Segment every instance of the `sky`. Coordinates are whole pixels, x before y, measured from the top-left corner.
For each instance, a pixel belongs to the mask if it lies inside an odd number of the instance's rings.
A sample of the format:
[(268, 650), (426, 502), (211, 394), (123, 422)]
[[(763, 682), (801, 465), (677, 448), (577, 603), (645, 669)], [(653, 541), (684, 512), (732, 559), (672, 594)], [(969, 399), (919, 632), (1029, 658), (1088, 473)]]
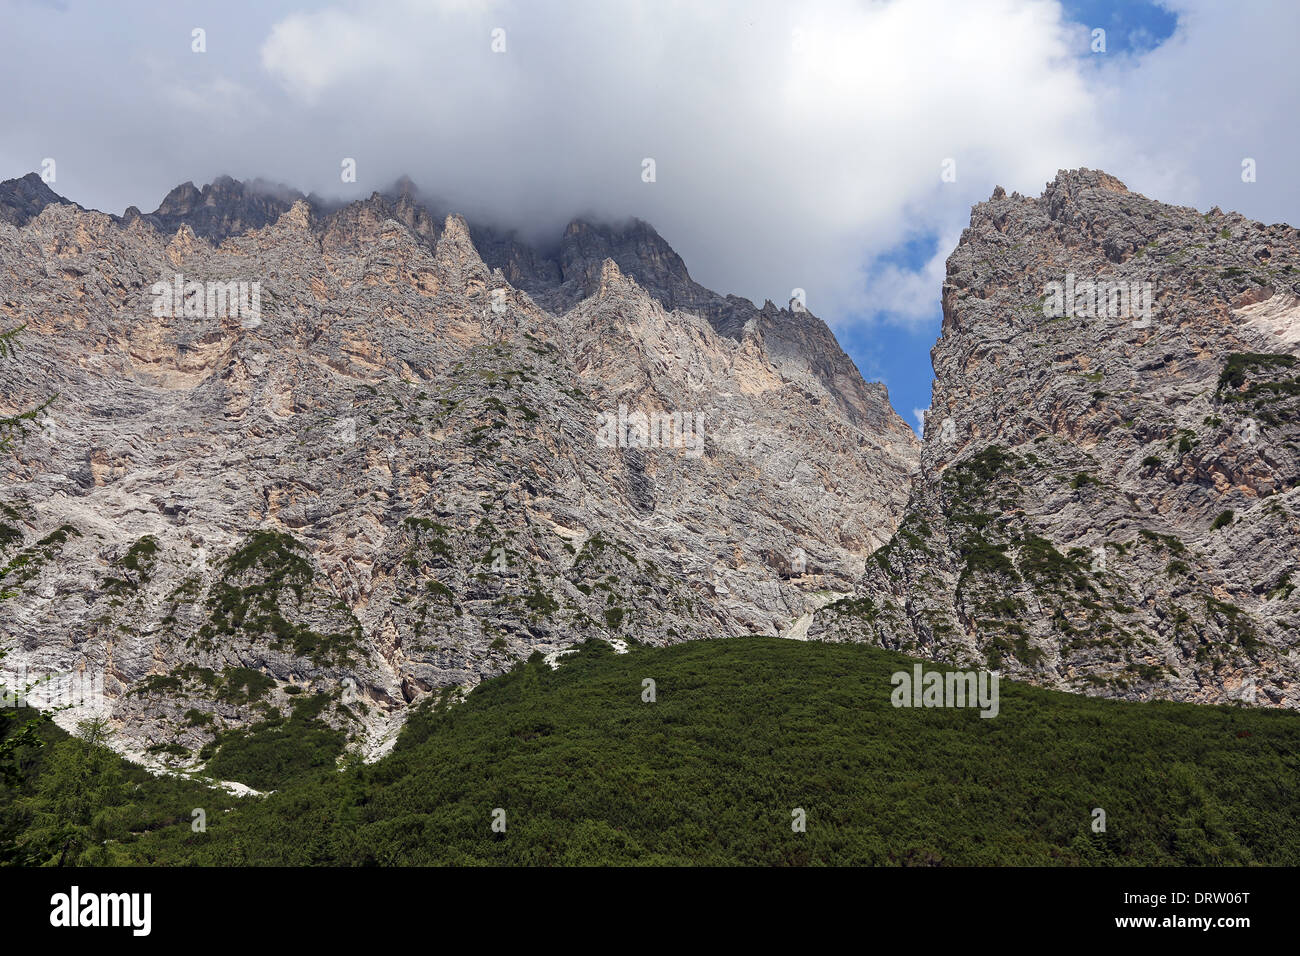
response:
[[(333, 2), (0, 0), (0, 180), (54, 166), (54, 191), (90, 207), (120, 214), (128, 204), (150, 211), (179, 182), (261, 177), (341, 199), (364, 198), (404, 175), (472, 219), (518, 228), (527, 238), (553, 241), (570, 218), (646, 219), (680, 252), (695, 279), (716, 291), (784, 304), (801, 288), (808, 308), (829, 323), (866, 378), (886, 382), (895, 408), (915, 427), (929, 402), (944, 264), (976, 204), (997, 186), (1037, 196), (1060, 168), (1100, 167), (1154, 199), (1206, 209), (1216, 205), (1268, 222), (1300, 222), (1300, 152), (1299, 2), (1293, 0), (891, 0), (887, 2), (738, 0), (337, 0)], [(1241, 181), (1246, 158), (1255, 159), (1256, 181)], [(342, 181), (346, 160), (355, 161), (356, 182)]]

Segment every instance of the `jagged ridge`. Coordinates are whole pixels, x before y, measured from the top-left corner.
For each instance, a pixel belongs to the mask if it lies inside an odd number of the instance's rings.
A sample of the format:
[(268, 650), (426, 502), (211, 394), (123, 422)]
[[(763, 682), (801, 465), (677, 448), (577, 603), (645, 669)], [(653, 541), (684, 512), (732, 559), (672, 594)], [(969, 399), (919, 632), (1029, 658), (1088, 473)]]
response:
[[(901, 515), (918, 445), (879, 388), (868, 388), (815, 316), (719, 298), (694, 284), (653, 229), (606, 233), (597, 270), (572, 251), (536, 299), (479, 255), (495, 248), (485, 232), (424, 206), (410, 185), (338, 208), (221, 179), (202, 190), (179, 186), (155, 213), (112, 217), (51, 200), (22, 226), (0, 225), (1, 308), (9, 322), (28, 324), (22, 362), (0, 368), (0, 390), (15, 409), (57, 390), (53, 442), (33, 434), (9, 469), (0, 560), (22, 585), (1, 627), (13, 664), (105, 674), (104, 697), (133, 756), (192, 765), (274, 710), (307, 709), (372, 753), (382, 752), (410, 702), (472, 683), (534, 652), (556, 654), (585, 637), (653, 643), (793, 629), (831, 594), (846, 592)], [(178, 274), (198, 282), (259, 281), (259, 319), (155, 315), (153, 286)], [(600, 447), (598, 416), (620, 412), (701, 414), (708, 437), (702, 448)], [(707, 308), (683, 308), (686, 294), (754, 314), (737, 328), (722, 328)]]

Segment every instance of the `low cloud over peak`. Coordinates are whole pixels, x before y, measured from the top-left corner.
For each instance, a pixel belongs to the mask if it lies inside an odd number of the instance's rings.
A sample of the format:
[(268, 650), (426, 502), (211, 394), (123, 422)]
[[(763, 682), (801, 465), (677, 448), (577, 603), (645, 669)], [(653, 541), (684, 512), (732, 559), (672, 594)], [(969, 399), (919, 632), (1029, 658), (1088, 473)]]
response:
[[(17, 8), (0, 50), (23, 75), (44, 75), (32, 38), (57, 30), (88, 73), (103, 77), (93, 88), (50, 77), (40, 97), (10, 97), (0, 111), (8, 136), (0, 151), (0, 176), (17, 176), (51, 157), (58, 161), (58, 192), (116, 212), (187, 179), (263, 177), (341, 201), (367, 197), (406, 174), (475, 221), (513, 227), (536, 243), (575, 219), (652, 222), (709, 288), (782, 303), (802, 288), (809, 306), (839, 328), (877, 318), (906, 324), (933, 322), (943, 261), (976, 203), (996, 184), (1036, 195), (1060, 167), (1106, 168), (1139, 191), (1188, 204), (1237, 208), (1262, 218), (1299, 218), (1297, 186), (1281, 174), (1296, 145), (1293, 127), (1270, 119), (1295, 113), (1296, 67), (1284, 50), (1300, 16), (1290, 5), (1231, 8), (1187, 0), (1167, 4), (1178, 14), (1178, 31), (1163, 44), (1137, 43), (1145, 27), (1111, 28), (1112, 50), (1092, 53), (1092, 27), (1051, 0), (909, 0), (867, 5), (831, 0), (792, 7), (774, 3), (573, 2), (564, 17), (529, 2), (341, 3), (305, 9), (240, 3), (194, 10), (84, 9), (74, 17), (36, 5)], [(1252, 68), (1242, 90), (1205, 68), (1206, 61)], [(1244, 189), (1238, 173), (1244, 156), (1259, 160), (1260, 180)], [(926, 251), (916, 258), (896, 254), (906, 242)], [(193, 52), (195, 29), (203, 30), (203, 52)]]

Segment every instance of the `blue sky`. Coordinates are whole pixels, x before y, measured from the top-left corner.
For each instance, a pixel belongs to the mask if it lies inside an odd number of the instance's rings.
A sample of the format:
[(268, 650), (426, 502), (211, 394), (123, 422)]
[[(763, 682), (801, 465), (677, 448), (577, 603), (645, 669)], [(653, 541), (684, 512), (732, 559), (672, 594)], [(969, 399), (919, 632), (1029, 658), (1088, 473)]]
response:
[[(837, 334), (843, 348), (856, 363), (865, 378), (886, 382), (893, 407), (920, 433), (921, 424), (915, 410), (929, 408), (933, 373), (929, 355), (940, 334), (942, 314), (937, 301), (926, 315), (900, 321), (887, 310), (866, 309), (850, 314), (839, 326)], [(1092, 52), (1091, 31), (1096, 28), (1106, 29), (1106, 54), (1145, 54), (1170, 38), (1178, 24), (1176, 15), (1159, 5), (1141, 0), (1076, 0), (1062, 4), (1066, 18), (1087, 27), (1088, 35), (1080, 37), (1079, 59), (1086, 60), (1099, 55)], [(947, 254), (951, 249), (940, 249), (941, 237), (935, 230), (907, 240), (884, 252), (878, 259), (917, 273), (938, 253)]]

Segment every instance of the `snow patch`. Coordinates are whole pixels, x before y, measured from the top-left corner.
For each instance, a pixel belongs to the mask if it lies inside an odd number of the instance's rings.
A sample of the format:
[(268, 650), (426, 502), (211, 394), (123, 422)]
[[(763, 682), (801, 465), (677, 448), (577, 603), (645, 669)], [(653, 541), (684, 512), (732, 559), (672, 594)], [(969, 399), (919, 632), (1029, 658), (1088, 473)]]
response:
[(1274, 295), (1263, 301), (1234, 310), (1234, 314), (1245, 320), (1248, 326), (1261, 332), (1285, 346), (1294, 346), (1300, 342), (1300, 299), (1288, 292)]

